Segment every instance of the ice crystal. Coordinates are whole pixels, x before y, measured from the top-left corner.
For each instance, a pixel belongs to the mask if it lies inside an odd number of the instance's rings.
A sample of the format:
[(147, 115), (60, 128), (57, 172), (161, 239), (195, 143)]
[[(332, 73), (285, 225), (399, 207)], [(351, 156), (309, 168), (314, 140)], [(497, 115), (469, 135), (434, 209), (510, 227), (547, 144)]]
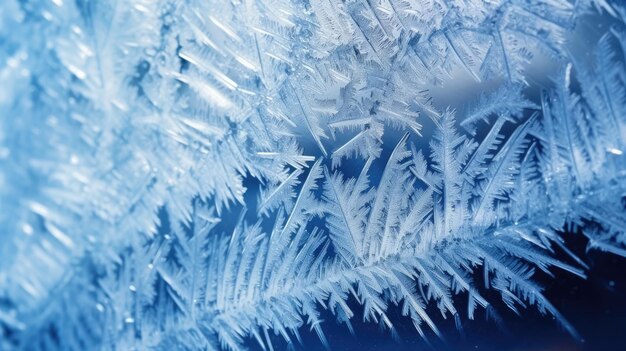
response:
[[(416, 0), (251, 0), (233, 1), (129, 0), (26, 1), (6, 0), (0, 6), (0, 281), (0, 348), (5, 349), (79, 350), (92, 349), (245, 349), (252, 342), (271, 351), (278, 335), (290, 345), (298, 343), (301, 328), (311, 328), (328, 348), (333, 344), (324, 331), (324, 316), (332, 316), (351, 331), (354, 318), (375, 322), (394, 332), (397, 323), (411, 323), (424, 339), (443, 335), (433, 316), (473, 319), (479, 308), (492, 312), (495, 298), (516, 312), (531, 306), (552, 317), (576, 339), (577, 331), (544, 295), (533, 275), (559, 269), (584, 278), (589, 267), (567, 245), (564, 228), (579, 228), (591, 248), (626, 257), (626, 59), (626, 9), (618, 1), (516, 0), (470, 1)], [(575, 30), (598, 15), (610, 25), (585, 56), (576, 46)], [(458, 94), (459, 76), (481, 90), (455, 107), (437, 96)], [(406, 319), (395, 320), (387, 311), (397, 304)], [(538, 78), (533, 69), (548, 66)]]

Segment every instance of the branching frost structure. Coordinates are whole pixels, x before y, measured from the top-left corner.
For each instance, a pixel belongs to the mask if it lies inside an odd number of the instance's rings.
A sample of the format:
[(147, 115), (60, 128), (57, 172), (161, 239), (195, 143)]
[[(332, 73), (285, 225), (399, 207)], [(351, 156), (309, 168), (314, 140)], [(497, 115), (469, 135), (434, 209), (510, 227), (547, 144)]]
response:
[[(429, 1), (386, 0), (100, 1), (8, 1), (0, 6), (0, 76), (6, 88), (0, 88), (0, 347), (11, 349), (74, 350), (93, 349), (242, 349), (254, 344), (271, 351), (276, 335), (297, 346), (301, 328), (314, 329), (322, 343), (333, 348), (325, 334), (323, 316), (331, 315), (350, 330), (354, 317), (378, 323), (394, 332), (394, 325), (410, 321), (422, 337), (443, 336), (434, 317), (473, 319), (477, 309), (493, 310), (490, 289), (514, 312), (530, 306), (553, 317), (576, 338), (577, 331), (542, 294), (542, 287), (533, 280), (534, 272), (560, 269), (584, 278), (588, 266), (565, 245), (563, 228), (580, 228), (591, 248), (625, 256), (626, 132), (626, 9), (606, 0), (570, 1), (563, 0)], [(430, 92), (459, 75), (494, 86), (459, 111), (439, 104)], [(573, 54), (568, 39), (577, 24), (599, 13), (610, 19), (610, 27), (599, 39), (591, 58)], [(538, 55), (556, 66), (549, 83), (534, 83), (527, 71)], [(398, 305), (406, 319), (394, 320), (387, 315), (391, 305)]]

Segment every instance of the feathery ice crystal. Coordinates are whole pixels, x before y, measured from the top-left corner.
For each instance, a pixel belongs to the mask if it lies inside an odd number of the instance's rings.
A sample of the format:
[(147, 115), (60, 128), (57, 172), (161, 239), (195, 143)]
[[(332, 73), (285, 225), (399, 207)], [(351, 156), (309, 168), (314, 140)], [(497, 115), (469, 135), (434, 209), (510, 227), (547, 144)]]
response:
[[(492, 311), (495, 296), (515, 312), (530, 306), (553, 318), (577, 339), (577, 331), (543, 295), (534, 272), (562, 270), (584, 278), (589, 267), (567, 247), (565, 228), (580, 228), (590, 248), (626, 257), (626, 8), (617, 0), (518, 0), (184, 0), (4, 0), (0, 6), (0, 326), (0, 349), (48, 350), (125, 349), (239, 350), (254, 345), (271, 350), (277, 335), (298, 349), (299, 330), (310, 327), (330, 349), (322, 320), (328, 314), (351, 330), (354, 318), (379, 323), (393, 332), (397, 323), (412, 323), (420, 336), (443, 336), (434, 316), (472, 319), (478, 309)], [(608, 25), (592, 48), (575, 47), (580, 25), (600, 16)], [(451, 107), (450, 98), (460, 80), (481, 91)], [(399, 305), (405, 319), (397, 320), (387, 314), (392, 305)]]

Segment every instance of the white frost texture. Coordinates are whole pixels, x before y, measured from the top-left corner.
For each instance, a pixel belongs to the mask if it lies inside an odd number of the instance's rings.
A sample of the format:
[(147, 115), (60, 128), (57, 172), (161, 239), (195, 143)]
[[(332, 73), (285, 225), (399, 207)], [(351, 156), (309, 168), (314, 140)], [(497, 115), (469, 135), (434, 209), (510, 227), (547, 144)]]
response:
[(626, 259), (626, 20), (626, 6), (618, 0), (3, 0), (0, 4), (0, 350), (307, 350), (300, 333), (313, 331), (322, 347), (334, 348), (326, 328), (339, 323), (344, 333), (353, 332), (355, 321), (380, 324), (392, 339), (399, 324), (408, 325), (427, 342), (447, 338), (440, 325), (442, 320), (466, 321), (507, 308), (523, 316), (531, 309), (545, 315), (578, 341), (577, 328), (545, 297), (536, 277), (563, 270), (584, 280), (591, 267), (567, 244), (570, 236), (584, 237), (588, 249)]

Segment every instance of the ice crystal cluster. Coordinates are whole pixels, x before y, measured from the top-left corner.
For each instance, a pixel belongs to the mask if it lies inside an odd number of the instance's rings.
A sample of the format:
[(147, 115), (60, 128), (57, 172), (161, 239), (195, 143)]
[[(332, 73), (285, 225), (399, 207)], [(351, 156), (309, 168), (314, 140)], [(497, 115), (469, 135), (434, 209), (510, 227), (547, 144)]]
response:
[[(271, 350), (278, 341), (302, 350), (300, 331), (311, 329), (332, 350), (324, 325), (340, 322), (348, 334), (354, 320), (367, 320), (392, 331), (400, 323), (409, 323), (426, 339), (442, 335), (436, 318), (470, 319), (493, 310), (494, 299), (523, 315), (528, 307), (552, 317), (576, 338), (578, 332), (543, 294), (535, 273), (562, 270), (584, 278), (588, 267), (567, 245), (567, 235), (585, 235), (589, 249), (626, 256), (626, 7), (618, 0), (4, 0), (0, 5), (0, 348), (4, 350), (237, 350), (250, 347)], [(582, 49), (576, 35), (598, 15), (608, 24)], [(390, 318), (388, 310), (397, 304), (405, 318)]]

